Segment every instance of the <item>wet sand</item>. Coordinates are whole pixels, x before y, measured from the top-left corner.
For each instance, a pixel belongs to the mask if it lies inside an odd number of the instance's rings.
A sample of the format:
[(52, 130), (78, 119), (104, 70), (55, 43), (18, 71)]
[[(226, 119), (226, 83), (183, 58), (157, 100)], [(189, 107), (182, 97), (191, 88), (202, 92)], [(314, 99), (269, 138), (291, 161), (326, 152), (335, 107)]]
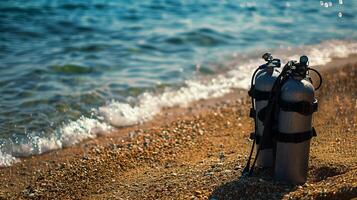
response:
[(26, 158), (10, 167), (0, 168), (0, 199), (350, 199), (357, 196), (357, 69), (356, 56), (352, 56), (347, 65), (337, 62), (328, 64), (322, 72), (324, 83), (321, 90), (316, 93), (319, 103), (319, 111), (314, 114), (314, 123), (318, 136), (312, 139), (309, 167), (309, 176), (306, 184), (299, 186), (289, 185), (273, 181), (271, 170), (257, 170), (253, 177), (241, 178), (241, 172), (246, 162), (251, 145), (249, 135), (252, 130), (252, 121), (248, 116), (250, 102), (244, 90), (238, 90), (224, 97), (195, 103), (186, 108), (177, 108), (167, 109), (150, 122), (132, 127), (123, 128), (111, 134), (72, 147), (38, 156)]

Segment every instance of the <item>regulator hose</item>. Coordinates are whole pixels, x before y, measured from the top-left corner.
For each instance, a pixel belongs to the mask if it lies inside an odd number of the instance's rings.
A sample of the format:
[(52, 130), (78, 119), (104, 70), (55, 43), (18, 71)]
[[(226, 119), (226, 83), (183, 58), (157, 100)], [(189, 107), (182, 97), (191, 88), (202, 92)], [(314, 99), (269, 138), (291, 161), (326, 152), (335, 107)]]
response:
[[(254, 136), (253, 141), (253, 142), (249, 157), (246, 165), (242, 172), (244, 176), (245, 175), (248, 174), (250, 166), (250, 163), (254, 149), (255, 145), (255, 140), (256, 140)], [(263, 68), (264, 65), (260, 66), (254, 71), (254, 72), (251, 79), (251, 88), (254, 88), (254, 82), (256, 74), (259, 70)], [(254, 100), (253, 95), (251, 95), (251, 99), (252, 109), (255, 110), (255, 104)], [(255, 118), (254, 119), (254, 125), (256, 131), (257, 125)]]
[(307, 68), (308, 72), (310, 70), (314, 72), (318, 75), (319, 79), (320, 79), (319, 84), (316, 88), (314, 88), (315, 91), (319, 89), (321, 87), (323, 80), (321, 74), (315, 69), (311, 68)]

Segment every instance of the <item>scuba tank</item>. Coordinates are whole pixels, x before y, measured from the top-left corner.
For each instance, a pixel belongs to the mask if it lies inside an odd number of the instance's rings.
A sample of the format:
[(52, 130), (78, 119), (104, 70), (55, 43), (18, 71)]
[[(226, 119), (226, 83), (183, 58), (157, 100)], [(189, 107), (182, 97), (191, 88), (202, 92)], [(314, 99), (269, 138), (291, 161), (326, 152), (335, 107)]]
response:
[[(249, 169), (251, 157), (254, 150), (255, 142), (258, 150), (260, 139), (263, 134), (264, 124), (263, 126), (264, 117), (261, 112), (266, 106), (268, 101), (271, 89), (276, 79), (280, 73), (278, 69), (281, 65), (279, 59), (274, 59), (270, 53), (265, 53), (262, 57), (267, 63), (264, 64), (258, 67), (254, 72), (251, 79), (251, 87), (248, 93), (251, 98), (252, 107), (250, 111), (250, 117), (254, 119), (255, 130), (250, 137), (253, 141), (252, 147), (248, 161), (244, 171), (247, 173)], [(258, 165), (261, 167), (273, 167), (273, 153), (272, 148), (267, 148), (263, 150), (258, 159)]]
[[(274, 172), (275, 179), (279, 181), (284, 181), (296, 184), (300, 184), (305, 183), (307, 178), (310, 144), (311, 137), (316, 136), (315, 130), (312, 126), (312, 114), (317, 111), (318, 105), (317, 101), (314, 96), (315, 91), (321, 86), (321, 76), (317, 71), (308, 67), (308, 60), (307, 56), (301, 56), (299, 63), (292, 63), (291, 73), (289, 75), (287, 79), (282, 85), (280, 90), (280, 94), (278, 98), (278, 111), (277, 130), (275, 138), (276, 142), (276, 156)], [(316, 89), (312, 84), (311, 79), (308, 75), (308, 70), (313, 70), (320, 76), (320, 84)]]
[[(295, 61), (289, 61), (284, 67), (272, 86), (266, 107), (260, 111), (261, 115), (260, 117), (264, 119), (264, 129), (257, 149), (255, 158), (251, 167), (250, 166), (251, 153), (248, 160), (247, 165), (243, 171), (243, 175), (252, 174), (255, 165), (261, 153), (268, 148), (273, 148), (275, 176), (276, 180), (288, 181), (294, 183), (301, 183), (306, 181), (308, 156), (310, 140), (312, 136), (317, 135), (311, 125), (311, 114), (317, 110), (317, 100), (314, 99), (314, 90), (318, 90), (322, 83), (322, 77), (316, 70), (308, 67), (308, 57), (302, 56), (299, 64)], [(320, 82), (318, 88), (313, 88), (311, 79), (308, 75), (309, 70), (314, 71), (320, 77)], [(297, 115), (302, 114), (304, 117)]]

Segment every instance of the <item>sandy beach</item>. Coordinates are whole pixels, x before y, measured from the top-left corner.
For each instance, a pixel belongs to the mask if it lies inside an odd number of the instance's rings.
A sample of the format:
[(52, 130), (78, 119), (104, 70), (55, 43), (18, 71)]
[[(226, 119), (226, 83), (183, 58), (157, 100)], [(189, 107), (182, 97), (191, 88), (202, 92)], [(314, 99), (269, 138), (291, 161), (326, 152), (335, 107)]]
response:
[(271, 170), (256, 170), (252, 177), (240, 178), (251, 146), (249, 135), (252, 130), (252, 121), (248, 116), (250, 102), (245, 90), (237, 90), (224, 97), (195, 103), (185, 108), (168, 108), (153, 120), (144, 124), (120, 129), (113, 133), (75, 146), (38, 156), (28, 157), (9, 167), (0, 168), (0, 199), (213, 199), (350, 199), (357, 196), (357, 56), (353, 56), (348, 59), (334, 61), (325, 66), (320, 67), (324, 79), (323, 88), (316, 93), (319, 103), (319, 110), (314, 116), (314, 123), (318, 136), (312, 139), (309, 167), (308, 183), (298, 186), (289, 185), (273, 181)]

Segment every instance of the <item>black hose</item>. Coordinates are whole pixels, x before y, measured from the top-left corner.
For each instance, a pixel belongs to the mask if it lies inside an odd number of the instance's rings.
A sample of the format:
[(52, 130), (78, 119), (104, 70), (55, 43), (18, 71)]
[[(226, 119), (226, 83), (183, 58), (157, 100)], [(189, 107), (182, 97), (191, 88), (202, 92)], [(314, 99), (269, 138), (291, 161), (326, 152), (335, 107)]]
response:
[(317, 90), (321, 87), (323, 80), (321, 74), (316, 70), (312, 68), (308, 68), (308, 70), (314, 71), (318, 76), (320, 80), (319, 85), (315, 88), (313, 89)]
[(244, 169), (243, 170), (242, 174), (245, 175), (249, 174), (248, 173), (250, 174), (250, 163), (254, 149), (255, 145), (255, 139), (254, 137), (252, 147), (250, 153), (247, 163)]
[[(243, 175), (246, 175), (250, 170), (250, 164), (251, 158), (253, 153), (256, 140), (256, 137), (254, 137), (253, 140), (253, 142), (249, 157), (246, 165), (244, 169), (243, 170)], [(262, 70), (262, 66), (259, 66), (254, 72), (251, 79), (251, 88), (254, 88), (254, 82), (256, 74), (261, 68)], [(255, 110), (255, 104), (253, 95), (251, 95), (251, 97), (252, 109)], [(254, 116), (254, 122), (255, 132), (257, 129), (257, 123)]]
[(249, 171), (248, 175), (251, 176), (253, 172), (254, 167), (256, 163), (258, 156), (259, 156), (260, 148), (261, 145), (259, 145), (257, 151), (256, 155), (253, 161), (253, 163), (250, 169), (249, 170)]
[[(256, 74), (262, 67), (261, 66), (257, 68), (254, 72), (251, 79), (251, 88), (254, 88), (254, 84), (253, 86)], [(252, 108), (255, 109), (255, 104), (253, 95), (251, 95), (251, 98)]]

